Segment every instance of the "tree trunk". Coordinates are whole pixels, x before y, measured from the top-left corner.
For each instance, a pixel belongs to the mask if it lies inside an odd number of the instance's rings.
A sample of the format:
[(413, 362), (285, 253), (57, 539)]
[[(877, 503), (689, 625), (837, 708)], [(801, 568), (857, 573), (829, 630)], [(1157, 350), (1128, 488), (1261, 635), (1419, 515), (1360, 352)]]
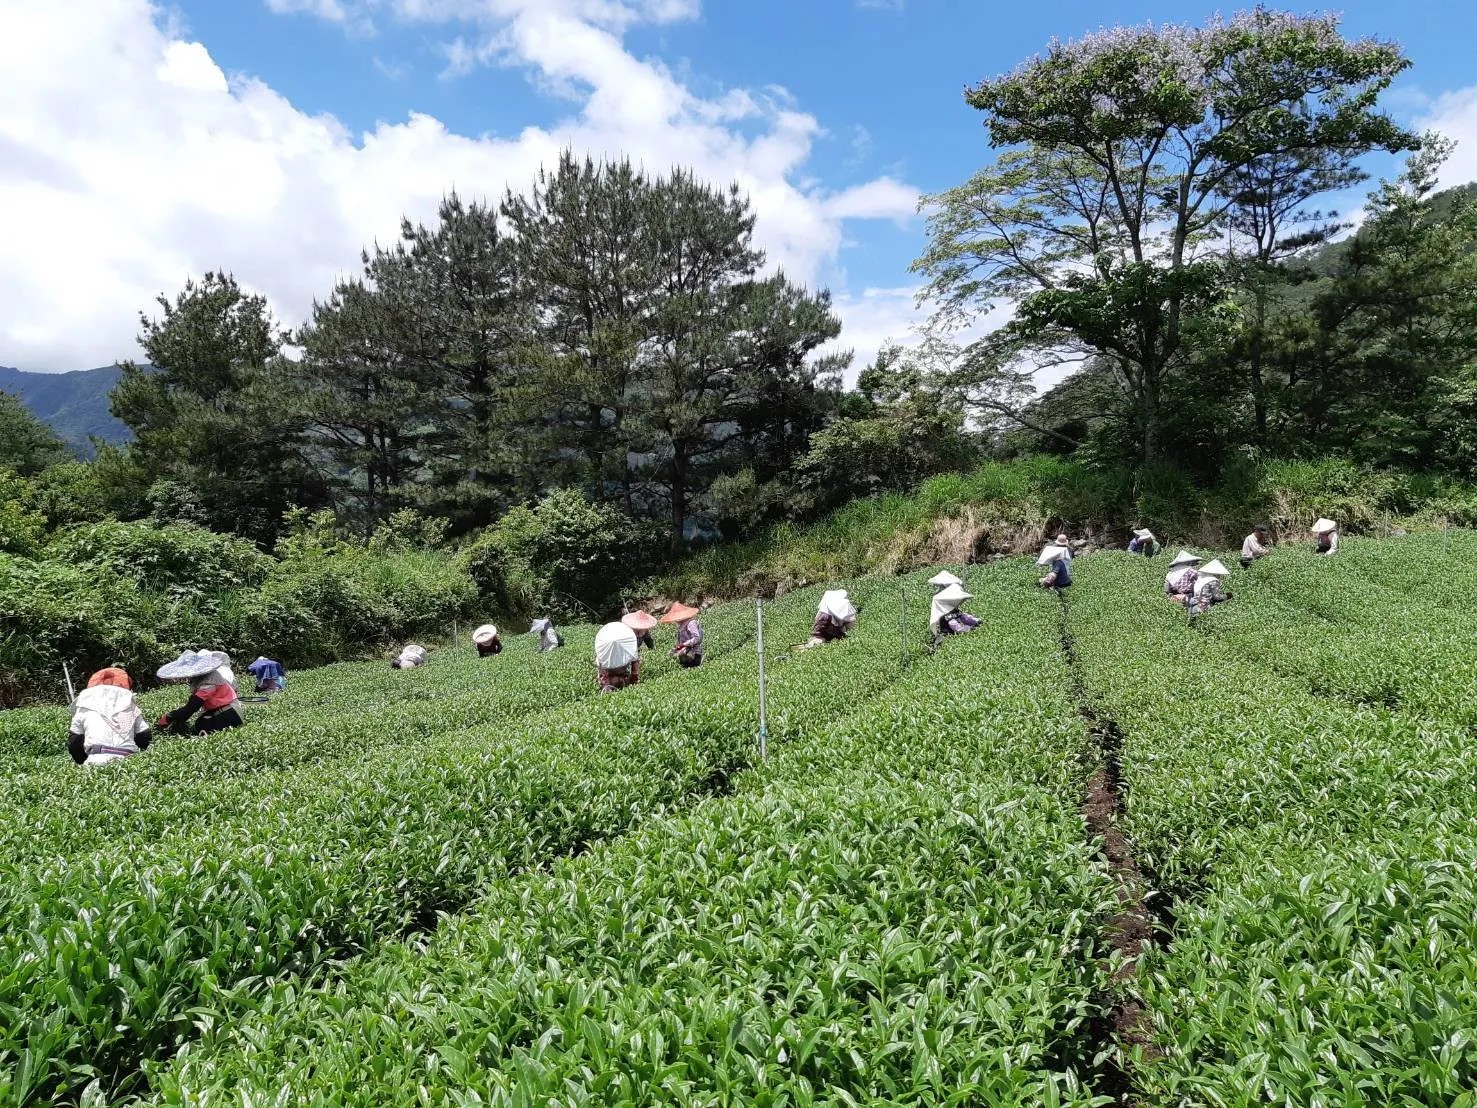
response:
[(672, 520), (672, 545), (674, 552), (679, 552), (683, 549), (685, 536), (687, 460), (684, 447), (674, 443), (671, 492)]

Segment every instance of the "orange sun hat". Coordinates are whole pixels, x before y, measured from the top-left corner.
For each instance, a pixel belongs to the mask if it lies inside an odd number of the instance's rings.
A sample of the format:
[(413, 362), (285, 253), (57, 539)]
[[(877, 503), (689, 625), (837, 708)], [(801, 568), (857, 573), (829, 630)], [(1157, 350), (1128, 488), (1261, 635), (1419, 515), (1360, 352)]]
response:
[(668, 624), (675, 624), (684, 622), (700, 615), (700, 610), (677, 602), (661, 619), (661, 623)]
[(87, 687), (90, 688), (105, 685), (115, 686), (127, 690), (131, 690), (131, 679), (125, 670), (115, 667), (108, 667), (95, 672), (88, 680)]
[(658, 625), (657, 619), (649, 613), (643, 610), (638, 610), (622, 616), (620, 622), (626, 626), (639, 633), (651, 630)]

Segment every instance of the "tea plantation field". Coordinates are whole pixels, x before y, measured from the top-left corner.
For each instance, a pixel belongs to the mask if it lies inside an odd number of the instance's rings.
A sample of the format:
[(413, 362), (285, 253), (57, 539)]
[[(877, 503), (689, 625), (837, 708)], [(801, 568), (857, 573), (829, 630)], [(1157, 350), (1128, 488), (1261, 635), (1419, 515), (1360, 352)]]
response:
[[(848, 582), (862, 621), (848, 641), (802, 653), (820, 586), (766, 604), (769, 757), (761, 762), (753, 604), (731, 604), (706, 613), (707, 662), (687, 672), (656, 651), (634, 690), (595, 696), (589, 628), (566, 628), (567, 649), (540, 656), (526, 635), (493, 660), (446, 649), (417, 671), (351, 663), (293, 675), (287, 694), (251, 709), (248, 728), (203, 739), (162, 739), (144, 755), (98, 771), (77, 769), (66, 755), (64, 709), (0, 713), (0, 1105), (806, 1105), (810, 1104), (1477, 1105), (1477, 535), (1348, 540), (1333, 560), (1290, 548), (1230, 579), (1236, 599), (1193, 622), (1161, 596), (1165, 563), (1106, 553), (1078, 559), (1066, 597), (1041, 591), (1023, 560), (966, 571), (983, 629), (928, 651), (926, 572)], [(1132, 879), (1084, 818), (1084, 793), (1106, 780), (1115, 786), (1112, 816), (1143, 879)], [(1134, 912), (1155, 923), (1142, 955), (1122, 931)], [(143, 697), (151, 713), (181, 699), (167, 690)]]

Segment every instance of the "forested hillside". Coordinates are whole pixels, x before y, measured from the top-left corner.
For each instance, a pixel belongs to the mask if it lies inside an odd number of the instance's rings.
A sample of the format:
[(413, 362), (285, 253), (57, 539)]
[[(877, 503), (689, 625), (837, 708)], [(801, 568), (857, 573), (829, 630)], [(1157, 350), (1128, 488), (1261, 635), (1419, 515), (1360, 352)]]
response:
[(106, 443), (118, 444), (128, 441), (131, 431), (110, 412), (110, 394), (120, 375), (120, 370), (113, 366), (87, 370), (53, 373), (25, 372), (0, 365), (0, 390), (16, 397), (72, 450), (85, 457), (92, 452), (91, 439), (96, 438)]

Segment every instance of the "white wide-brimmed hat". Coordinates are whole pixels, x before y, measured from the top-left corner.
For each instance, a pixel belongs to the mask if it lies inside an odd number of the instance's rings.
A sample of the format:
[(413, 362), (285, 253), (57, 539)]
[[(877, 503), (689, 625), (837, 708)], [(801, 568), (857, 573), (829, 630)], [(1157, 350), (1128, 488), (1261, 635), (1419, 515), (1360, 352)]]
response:
[(1319, 519), (1311, 528), (1312, 533), (1319, 534), (1330, 532), (1337, 530), (1337, 523), (1333, 520), (1324, 517)]
[(623, 623), (616, 622), (604, 625), (597, 634), (595, 642), (595, 656), (597, 665), (603, 669), (615, 669), (628, 665), (638, 658), (638, 646), (635, 632)]
[(1057, 560), (1066, 556), (1069, 552), (1066, 547), (1053, 544), (1045, 547), (1038, 558), (1037, 566), (1046, 566)]
[(186, 650), (175, 660), (159, 668), (156, 675), (163, 680), (177, 680), (201, 676), (229, 664), (230, 658), (225, 652), (215, 651), (200, 651)]
[(1147, 539), (1157, 541), (1156, 537), (1151, 530), (1145, 528), (1137, 529), (1133, 532), (1136, 538), (1141, 539)]
[(932, 585), (940, 587), (957, 586), (962, 586), (963, 582), (960, 578), (945, 569), (929, 579), (928, 583)]
[(961, 604), (966, 601), (973, 598), (973, 594), (966, 591), (959, 585), (950, 585), (939, 592), (932, 599), (930, 615), (930, 626), (935, 627), (942, 618)]
[(485, 624), (478, 627), (472, 634), (472, 641), (479, 645), (484, 645), (491, 642), (498, 634), (497, 628), (491, 624)]
[(818, 612), (830, 615), (843, 623), (857, 616), (857, 610), (850, 600), (846, 589), (828, 591), (824, 593), (818, 606)]
[(1171, 566), (1188, 565), (1192, 565), (1197, 564), (1202, 561), (1201, 557), (1190, 552), (1182, 549), (1170, 563)]
[(1216, 559), (1205, 565), (1199, 568), (1198, 573), (1206, 575), (1220, 577), (1227, 576), (1230, 571), (1220, 560)]
[(552, 627), (552, 622), (546, 618), (540, 618), (532, 621), (529, 634), (540, 634), (548, 630)]

